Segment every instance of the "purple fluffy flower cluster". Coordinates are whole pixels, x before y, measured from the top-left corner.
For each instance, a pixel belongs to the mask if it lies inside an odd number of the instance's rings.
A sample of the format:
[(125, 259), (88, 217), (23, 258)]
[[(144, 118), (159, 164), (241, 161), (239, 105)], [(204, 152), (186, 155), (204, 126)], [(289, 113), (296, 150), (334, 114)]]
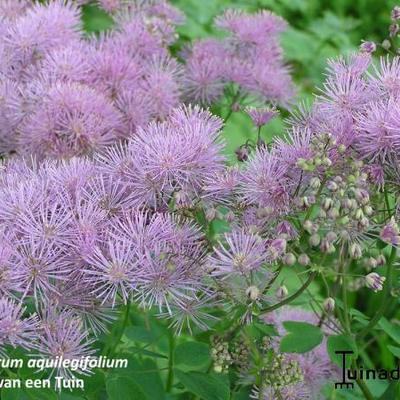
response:
[(28, 156), (33, 154), (40, 158), (47, 157), (68, 157), (91, 154), (118, 140), (128, 137), (151, 120), (162, 119), (179, 103), (182, 68), (175, 59), (170, 56), (168, 47), (175, 39), (174, 26), (182, 21), (182, 14), (162, 1), (146, 3), (132, 2), (120, 7), (114, 17), (115, 25), (113, 30), (96, 38), (85, 38), (82, 30), (79, 7), (69, 1), (58, 0), (43, 4), (20, 1), (2, 3), (4, 17), (0, 26), (1, 45), (0, 88), (1, 97), (0, 110), (0, 152), (4, 153), (13, 151)]
[[(113, 308), (134, 298), (143, 307), (157, 306), (161, 311), (166, 310), (169, 317), (178, 315), (177, 327), (181, 329), (193, 320), (200, 323), (209, 316), (202, 310), (213, 297), (212, 290), (205, 285), (207, 253), (204, 238), (198, 226), (183, 216), (167, 212), (172, 203), (183, 204), (195, 201), (196, 195), (212, 172), (223, 168), (218, 137), (221, 124), (219, 119), (200, 109), (183, 107), (175, 110), (166, 121), (152, 124), (132, 138), (126, 147), (114, 146), (94, 160), (74, 158), (68, 161), (47, 161), (38, 165), (17, 160), (5, 164), (0, 176), (0, 217), (1, 229), (0, 252), (1, 278), (0, 289), (5, 309), (9, 309), (13, 319), (2, 325), (6, 331), (13, 330), (8, 325), (21, 316), (22, 311), (11, 299), (33, 300), (37, 314), (26, 320), (21, 320), (15, 333), (3, 334), (12, 345), (30, 345), (44, 354), (55, 356), (58, 341), (65, 339), (58, 329), (46, 329), (48, 325), (53, 323), (62, 330), (69, 330), (65, 321), (70, 321), (76, 332), (78, 320), (82, 332), (102, 333), (113, 316)], [(71, 338), (71, 352), (86, 353), (85, 336)], [(45, 337), (41, 336), (41, 329), (45, 329)]]
[(400, 151), (400, 125), (398, 101), (400, 84), (400, 62), (398, 57), (381, 57), (378, 63), (372, 63), (370, 53), (362, 53), (343, 58), (330, 60), (327, 78), (323, 85), (322, 92), (310, 111), (303, 112), (299, 119), (294, 121), (295, 125), (299, 127), (306, 127), (314, 132), (330, 132), (338, 142), (352, 148), (356, 149), (361, 159), (368, 160), (370, 170), (375, 176), (377, 183), (382, 183), (383, 176), (379, 169), (383, 167), (394, 176), (398, 175)]
[(238, 85), (239, 89), (236, 98), (249, 94), (255, 95), (263, 100), (273, 101), (285, 105), (293, 95), (293, 89), (289, 73), (289, 69), (285, 66), (278, 40), (278, 34), (286, 29), (286, 24), (284, 20), (268, 11), (264, 10), (250, 16), (238, 10), (227, 10), (224, 14), (216, 19), (217, 27), (227, 32), (228, 36), (221, 40), (215, 39), (204, 39), (196, 42), (184, 52), (186, 63), (184, 83), (184, 89), (187, 99), (203, 104), (209, 104), (221, 98), (224, 92), (224, 88), (229, 82)]

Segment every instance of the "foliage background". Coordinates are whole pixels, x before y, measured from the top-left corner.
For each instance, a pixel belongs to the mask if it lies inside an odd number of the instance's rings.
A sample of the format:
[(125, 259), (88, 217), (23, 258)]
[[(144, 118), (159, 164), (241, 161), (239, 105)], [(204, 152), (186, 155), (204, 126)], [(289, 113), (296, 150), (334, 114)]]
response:
[[(125, 317), (122, 312), (120, 320), (113, 325), (111, 334), (103, 338), (101, 345), (108, 349), (110, 357), (129, 358), (129, 368), (124, 371), (96, 371), (95, 375), (86, 379), (84, 396), (79, 392), (56, 394), (50, 390), (17, 391), (13, 389), (1, 389), (1, 399), (8, 400), (38, 399), (85, 400), (105, 399), (164, 400), (204, 399), (211, 400), (248, 400), (248, 393), (238, 392), (232, 396), (229, 392), (228, 376), (210, 373), (205, 377), (210, 364), (208, 338), (207, 334), (199, 334), (195, 338), (183, 337), (177, 340), (176, 346), (171, 346), (173, 335), (164, 322), (159, 322), (149, 314), (140, 313), (131, 308), (127, 329), (121, 332)], [(390, 11), (397, 2), (392, 0), (192, 0), (170, 0), (187, 15), (186, 23), (178, 28), (179, 38), (175, 49), (176, 53), (190, 40), (221, 34), (213, 27), (213, 18), (229, 7), (237, 7), (251, 12), (263, 8), (270, 9), (285, 18), (289, 24), (289, 29), (282, 36), (282, 43), (287, 61), (292, 67), (299, 100), (311, 101), (314, 90), (322, 83), (327, 59), (356, 50), (363, 38), (380, 42), (387, 36)], [(388, 334), (378, 338), (374, 351), (364, 350), (364, 358), (379, 366), (389, 368), (393, 366), (394, 355), (400, 356), (400, 327), (387, 323), (383, 320), (380, 327)], [(224, 128), (228, 153), (232, 154), (234, 149), (254, 135), (250, 119), (243, 113), (235, 113)], [(97, 34), (112, 26), (112, 19), (95, 5), (85, 5), (83, 14), (85, 29), (89, 34)], [(376, 381), (369, 389), (381, 400), (398, 398), (385, 382)], [(266, 137), (282, 133), (284, 128), (283, 118), (275, 118), (264, 133)], [(360, 399), (356, 391), (342, 392), (329, 395), (331, 399)], [(167, 394), (164, 388), (173, 382), (174, 374), (180, 382), (177, 395)], [(378, 304), (360, 302), (357, 306), (372, 315)], [(289, 291), (299, 283), (296, 277), (289, 274), (285, 283)], [(295, 303), (304, 305), (308, 300), (301, 296)], [(26, 377), (32, 372), (21, 370), (19, 374)], [(316, 294), (316, 286), (311, 286), (311, 292)], [(24, 355), (15, 353), (15, 359)], [(116, 346), (120, 338), (121, 344)], [(363, 318), (360, 312), (358, 318)]]

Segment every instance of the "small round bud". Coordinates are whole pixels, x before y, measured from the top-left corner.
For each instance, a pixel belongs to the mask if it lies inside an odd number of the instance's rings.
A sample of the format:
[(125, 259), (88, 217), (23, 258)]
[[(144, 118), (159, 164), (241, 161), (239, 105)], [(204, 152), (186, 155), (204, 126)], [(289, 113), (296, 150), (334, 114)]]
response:
[(394, 6), (394, 7), (391, 12), (391, 19), (395, 21), (400, 20), (400, 6)]
[(354, 215), (354, 216), (356, 220), (360, 220), (364, 217), (364, 213), (362, 209), (357, 209)]
[(371, 216), (373, 213), (373, 208), (369, 205), (368, 205), (364, 207), (364, 212), (367, 216)]
[(320, 243), (320, 239), (321, 241), (320, 235), (317, 233), (315, 233), (311, 235), (309, 239), (309, 242), (311, 246), (318, 246)]
[(303, 266), (307, 266), (310, 262), (310, 258), (305, 254), (301, 254), (298, 258), (298, 260), (299, 264)]
[(369, 257), (366, 261), (366, 263), (367, 267), (371, 269), (375, 269), (377, 266), (377, 260), (375, 258), (371, 257)]
[(346, 149), (346, 146), (344, 144), (340, 144), (338, 147), (338, 151), (340, 155), (341, 154), (345, 153)]
[(332, 191), (336, 191), (338, 188), (338, 187), (337, 183), (333, 181), (329, 181), (326, 186), (328, 190)]
[(369, 221), (367, 217), (363, 217), (359, 222), (359, 226), (364, 229), (368, 228), (369, 225)]
[(282, 259), (283, 264), (287, 265), (288, 266), (293, 266), (296, 262), (296, 258), (294, 254), (292, 253), (288, 253), (284, 255)]
[(320, 179), (317, 177), (313, 177), (310, 181), (310, 187), (313, 189), (318, 189), (320, 187), (321, 183)]
[(386, 264), (386, 260), (384, 255), (382, 254), (380, 254), (376, 259), (377, 263), (377, 267), (382, 266)]
[(247, 161), (249, 156), (249, 151), (247, 147), (248, 146), (241, 146), (235, 150), (235, 153), (238, 161), (243, 162), (243, 161)]
[(325, 211), (327, 211), (332, 207), (334, 203), (332, 199), (330, 198), (325, 198), (322, 203), (322, 207), (323, 207)]
[(345, 215), (347, 216), (344, 216), (338, 220), (338, 223), (341, 225), (347, 225), (350, 221), (350, 220), (349, 216)]
[(389, 33), (390, 37), (394, 37), (398, 34), (400, 29), (398, 24), (396, 23), (394, 23), (389, 26)]
[(278, 299), (282, 299), (286, 297), (287, 297), (288, 293), (287, 287), (283, 285), (279, 287), (278, 288), (276, 291), (276, 296)]
[(335, 300), (331, 297), (329, 297), (324, 300), (323, 307), (326, 313), (330, 314), (334, 311), (335, 307)]
[(334, 207), (335, 208), (331, 208), (327, 213), (328, 217), (331, 219), (335, 219), (339, 217), (340, 216), (340, 212), (338, 208)]
[(336, 241), (338, 236), (337, 235), (335, 232), (331, 231), (329, 231), (326, 235), (326, 239), (330, 242), (332, 243)]
[(319, 166), (322, 165), (322, 159), (318, 157), (314, 158), (314, 164), (315, 166)]
[(246, 289), (246, 296), (252, 301), (254, 301), (258, 299), (260, 295), (260, 290), (255, 286), (251, 286)]
[(391, 44), (389, 40), (387, 39), (383, 40), (383, 41), (381, 45), (385, 50), (389, 50), (391, 46)]
[(371, 54), (376, 51), (376, 45), (374, 42), (370, 41), (363, 41), (361, 45), (360, 46), (360, 51), (366, 53)]
[(303, 226), (304, 230), (308, 232), (309, 233), (311, 233), (313, 229), (313, 225), (312, 221), (308, 220), (306, 220), (305, 222), (304, 220)]
[(369, 288), (376, 292), (379, 291), (383, 289), (383, 285), (386, 279), (385, 277), (382, 277), (378, 274), (374, 272), (368, 274), (365, 278), (365, 285)]
[(362, 255), (362, 251), (361, 247), (357, 243), (353, 243), (350, 247), (349, 249), (349, 253), (351, 257), (351, 258), (356, 259), (360, 259)]
[(330, 167), (332, 165), (332, 161), (327, 157), (326, 157), (322, 159), (322, 164), (327, 167)]

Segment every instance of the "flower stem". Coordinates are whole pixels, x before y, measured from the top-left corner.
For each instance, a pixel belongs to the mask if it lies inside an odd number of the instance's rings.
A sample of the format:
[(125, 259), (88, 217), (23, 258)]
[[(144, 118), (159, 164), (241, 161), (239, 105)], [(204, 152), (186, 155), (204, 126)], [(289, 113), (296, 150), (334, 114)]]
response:
[(265, 308), (261, 310), (261, 314), (260, 315), (270, 312), (283, 306), (291, 302), (301, 295), (308, 287), (316, 277), (317, 273), (318, 272), (314, 271), (309, 276), (306, 282), (293, 294), (280, 302), (273, 305)]
[(173, 334), (169, 334), (169, 348), (168, 369), (168, 373), (166, 386), (166, 390), (168, 393), (171, 392), (172, 387), (174, 378), (173, 359), (175, 347), (175, 342)]
[(375, 313), (374, 317), (370, 320), (367, 326), (357, 335), (357, 339), (360, 340), (370, 332), (373, 327), (377, 324), (386, 311), (387, 308), (390, 301), (391, 292), (392, 286), (392, 275), (393, 265), (396, 257), (397, 249), (393, 245), (389, 259), (387, 263), (386, 276), (387, 281), (384, 290), (383, 298), (381, 303), (382, 305), (379, 310)]
[(106, 355), (112, 356), (114, 353), (117, 347), (120, 342), (123, 335), (129, 319), (129, 315), (130, 309), (131, 304), (130, 299), (128, 299), (126, 305), (123, 323), (121, 328), (119, 331), (115, 341), (113, 345), (109, 350)]

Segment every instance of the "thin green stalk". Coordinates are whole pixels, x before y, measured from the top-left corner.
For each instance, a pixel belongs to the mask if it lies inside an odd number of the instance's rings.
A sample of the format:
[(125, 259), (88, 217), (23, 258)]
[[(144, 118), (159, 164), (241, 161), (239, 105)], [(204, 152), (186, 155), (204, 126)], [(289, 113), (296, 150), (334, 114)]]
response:
[(378, 323), (381, 318), (385, 313), (390, 302), (390, 299), (392, 287), (392, 275), (393, 265), (396, 258), (397, 250), (393, 245), (392, 250), (387, 263), (386, 276), (386, 282), (380, 309), (376, 312), (374, 316), (369, 322), (367, 326), (357, 335), (357, 339), (360, 340), (369, 333), (374, 326)]
[(125, 310), (124, 318), (122, 326), (119, 332), (113, 345), (109, 350), (106, 355), (113, 355), (117, 347), (120, 342), (123, 335), (129, 319), (129, 315), (131, 303), (129, 298), (127, 302)]
[(308, 287), (316, 277), (317, 273), (315, 270), (314, 272), (310, 273), (310, 274), (307, 280), (295, 293), (288, 297), (284, 299), (280, 302), (273, 305), (265, 308), (261, 310), (261, 315), (270, 312), (283, 306), (291, 302), (301, 295)]
[[(356, 382), (363, 394), (366, 400), (374, 400), (374, 396), (372, 394), (364, 381), (358, 377), (356, 378)], [(355, 360), (353, 360), (352, 365), (353, 369), (358, 369), (357, 364)]]
[(174, 367), (173, 365), (174, 361), (175, 341), (174, 337), (171, 333), (169, 336), (169, 348), (168, 369), (168, 373), (166, 386), (166, 390), (168, 393), (171, 392), (172, 387), (174, 378)]

